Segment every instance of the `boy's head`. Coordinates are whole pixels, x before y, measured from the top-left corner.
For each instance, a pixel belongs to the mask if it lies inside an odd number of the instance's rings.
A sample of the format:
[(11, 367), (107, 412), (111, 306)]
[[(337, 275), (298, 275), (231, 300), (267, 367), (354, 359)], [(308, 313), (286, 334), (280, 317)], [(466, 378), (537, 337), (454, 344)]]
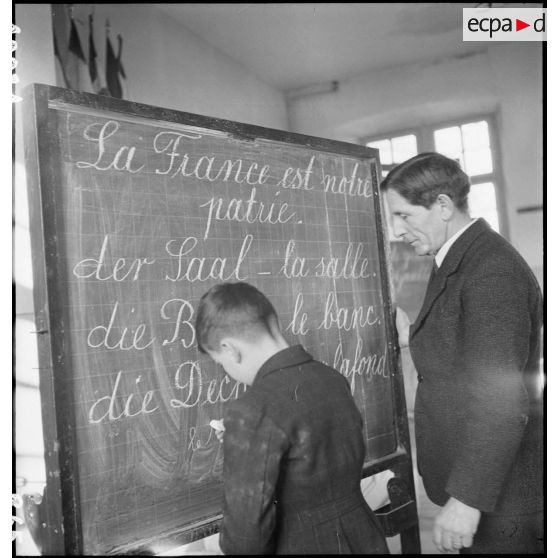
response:
[(227, 373), (235, 379), (250, 384), (262, 363), (276, 352), (287, 345), (280, 332), (278, 317), (271, 303), (258, 289), (244, 282), (224, 283), (214, 286), (202, 296), (198, 307), (195, 326), (198, 347), (201, 352), (207, 354), (215, 361), (222, 365)]

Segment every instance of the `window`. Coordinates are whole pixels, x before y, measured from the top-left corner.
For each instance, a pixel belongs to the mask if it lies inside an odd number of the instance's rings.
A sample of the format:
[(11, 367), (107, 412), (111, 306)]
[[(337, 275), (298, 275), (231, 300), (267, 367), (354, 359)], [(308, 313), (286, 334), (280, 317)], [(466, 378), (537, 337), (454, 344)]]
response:
[(504, 233), (504, 222), (503, 199), (500, 174), (498, 170), (494, 140), (495, 136), (493, 123), (490, 117), (465, 120), (464, 122), (425, 126), (398, 134), (392, 134), (377, 138), (370, 138), (364, 142), (367, 146), (379, 149), (383, 178), (396, 165), (421, 152), (435, 151), (457, 160), (470, 179), (471, 188), (468, 200), (471, 217), (484, 217), (494, 230)]
[(380, 158), (383, 168), (384, 164), (390, 168), (412, 157), (418, 153), (417, 148), (417, 137), (413, 134), (393, 137), (367, 143), (367, 146), (380, 149)]

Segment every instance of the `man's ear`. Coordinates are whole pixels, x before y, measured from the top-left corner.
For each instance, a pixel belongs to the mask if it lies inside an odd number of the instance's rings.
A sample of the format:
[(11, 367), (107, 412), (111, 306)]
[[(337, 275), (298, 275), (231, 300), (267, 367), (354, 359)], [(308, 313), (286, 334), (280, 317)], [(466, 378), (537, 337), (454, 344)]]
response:
[(443, 221), (449, 221), (453, 215), (455, 211), (455, 206), (453, 201), (448, 195), (444, 194), (439, 194), (436, 200), (440, 207), (441, 214)]
[(242, 354), (241, 349), (238, 342), (233, 338), (223, 338), (220, 343), (220, 350), (230, 357), (235, 363), (239, 364), (242, 359)]

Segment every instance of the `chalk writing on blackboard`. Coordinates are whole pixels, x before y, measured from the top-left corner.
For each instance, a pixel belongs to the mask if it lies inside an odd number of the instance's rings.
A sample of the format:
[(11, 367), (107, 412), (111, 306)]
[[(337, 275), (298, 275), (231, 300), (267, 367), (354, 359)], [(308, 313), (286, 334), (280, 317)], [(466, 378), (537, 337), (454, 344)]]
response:
[(51, 112), (58, 131), (56, 182), (40, 187), (52, 189), (56, 201), (51, 210), (61, 257), (51, 265), (60, 265), (59, 298), (67, 320), (60, 332), (65, 341), (65, 366), (71, 373), (75, 414), (76, 450), (84, 551), (88, 553), (114, 552), (134, 543), (218, 514), (221, 508), (222, 446), (209, 422), (221, 418), (227, 402), (239, 397), (248, 387), (231, 379), (197, 348), (194, 329), (195, 309), (202, 294), (219, 281), (249, 281), (268, 296), (277, 310), (288, 342), (302, 344), (317, 359), (336, 367), (347, 379), (364, 421), (368, 464), (395, 452), (398, 444), (393, 397), (393, 361), (389, 356), (382, 246), (378, 233), (376, 163), (368, 150), (356, 155), (265, 137), (248, 137), (224, 131), (134, 116), (118, 117), (99, 110), (60, 104)]

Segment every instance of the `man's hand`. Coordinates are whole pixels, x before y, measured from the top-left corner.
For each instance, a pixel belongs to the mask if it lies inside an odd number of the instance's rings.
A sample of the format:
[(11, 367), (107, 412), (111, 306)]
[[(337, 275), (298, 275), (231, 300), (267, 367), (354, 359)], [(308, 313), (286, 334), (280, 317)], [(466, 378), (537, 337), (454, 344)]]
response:
[(401, 308), (397, 307), (396, 310), (396, 326), (398, 334), (398, 340), (400, 348), (404, 348), (408, 347), (409, 343), (409, 333), (410, 321), (407, 315)]
[(467, 505), (452, 497), (448, 501), (435, 519), (433, 531), (433, 539), (436, 546), (440, 552), (458, 550), (464, 547), (469, 547), (472, 545), (473, 537), (477, 529), (481, 513), (480, 511)]

